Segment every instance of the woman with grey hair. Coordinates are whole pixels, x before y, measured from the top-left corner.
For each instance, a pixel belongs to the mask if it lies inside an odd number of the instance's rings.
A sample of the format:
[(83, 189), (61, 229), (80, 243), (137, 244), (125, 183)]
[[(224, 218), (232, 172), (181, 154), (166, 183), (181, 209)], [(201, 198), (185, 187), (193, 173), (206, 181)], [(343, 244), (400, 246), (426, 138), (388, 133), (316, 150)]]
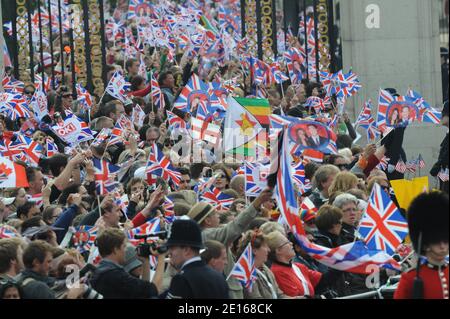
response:
[(356, 228), (358, 213), (358, 206), (359, 202), (357, 198), (349, 193), (344, 193), (337, 196), (333, 202), (332, 205), (342, 210), (343, 215), (342, 222), (342, 231), (341, 233), (347, 242), (352, 242), (356, 240), (358, 236)]

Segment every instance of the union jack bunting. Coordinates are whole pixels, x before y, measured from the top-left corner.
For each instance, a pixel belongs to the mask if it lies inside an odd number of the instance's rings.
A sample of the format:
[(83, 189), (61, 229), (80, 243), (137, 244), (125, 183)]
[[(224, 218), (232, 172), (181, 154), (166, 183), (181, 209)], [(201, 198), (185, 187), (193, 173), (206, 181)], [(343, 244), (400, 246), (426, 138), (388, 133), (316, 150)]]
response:
[[(201, 80), (196, 74), (193, 74), (191, 78), (187, 84), (182, 90), (179, 96), (175, 102), (174, 107), (184, 112), (189, 113), (195, 113), (200, 108), (208, 109), (210, 102), (209, 89), (208, 85)], [(198, 100), (198, 105), (192, 105), (194, 100)], [(192, 109), (196, 107), (198, 109)]]
[(97, 194), (101, 195), (105, 195), (111, 192), (115, 189), (117, 185), (116, 176), (120, 168), (120, 167), (112, 164), (104, 160), (100, 160), (94, 157), (93, 161), (95, 172), (94, 177), (95, 175), (95, 181)]
[(132, 229), (128, 231), (127, 232), (128, 239), (134, 239), (136, 234), (137, 235), (147, 235), (152, 234), (161, 230), (160, 225), (160, 218), (156, 217), (140, 226)]
[(107, 93), (113, 97), (118, 99), (123, 102), (127, 102), (127, 96), (126, 96), (130, 89), (131, 85), (130, 83), (125, 80), (122, 74), (118, 71), (116, 71), (113, 75), (106, 89), (106, 93)]
[[(151, 147), (146, 169), (147, 176), (155, 175), (160, 177), (166, 180), (172, 180), (175, 185), (179, 185), (181, 179), (181, 175), (172, 165), (169, 158), (166, 157), (159, 148), (155, 142)], [(149, 179), (152, 180), (151, 176)]]
[(75, 231), (72, 238), (74, 247), (81, 253), (87, 252), (91, 250), (95, 243), (95, 241), (97, 237), (98, 232), (98, 228), (95, 226), (88, 226), (85, 225), (81, 226), (75, 227)]
[(262, 163), (257, 163), (245, 162), (244, 168), (245, 178), (245, 192), (246, 196), (253, 197), (257, 197), (261, 191), (267, 187), (267, 177), (269, 172), (270, 166), (261, 164)]
[(246, 289), (251, 291), (253, 283), (257, 278), (257, 274), (254, 257), (250, 242), (237, 261), (229, 275), (227, 279), (233, 277), (237, 279), (242, 285)]
[(369, 249), (385, 251), (389, 255), (393, 255), (408, 233), (408, 226), (406, 221), (394, 203), (386, 192), (377, 184), (375, 184), (365, 213), (360, 221), (359, 232), (364, 239)]
[(229, 210), (229, 208), (234, 201), (235, 199), (231, 196), (221, 192), (219, 189), (215, 188), (212, 189), (205, 192), (200, 196), (201, 200), (209, 203), (214, 206), (217, 210)]

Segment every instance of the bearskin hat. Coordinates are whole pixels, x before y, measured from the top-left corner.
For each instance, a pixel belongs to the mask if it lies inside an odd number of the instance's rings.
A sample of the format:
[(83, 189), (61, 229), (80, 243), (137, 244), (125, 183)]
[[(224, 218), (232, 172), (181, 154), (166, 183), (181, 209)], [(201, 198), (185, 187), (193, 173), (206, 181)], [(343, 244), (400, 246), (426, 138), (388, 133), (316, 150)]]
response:
[[(447, 194), (437, 191), (434, 192), (426, 193), (420, 195), (413, 200), (408, 210), (407, 215), (409, 231), (409, 234), (415, 250), (419, 253), (422, 253), (424, 246), (441, 242), (441, 241), (448, 242), (449, 240), (449, 198)], [(420, 233), (422, 233), (422, 252), (418, 252), (419, 240)]]

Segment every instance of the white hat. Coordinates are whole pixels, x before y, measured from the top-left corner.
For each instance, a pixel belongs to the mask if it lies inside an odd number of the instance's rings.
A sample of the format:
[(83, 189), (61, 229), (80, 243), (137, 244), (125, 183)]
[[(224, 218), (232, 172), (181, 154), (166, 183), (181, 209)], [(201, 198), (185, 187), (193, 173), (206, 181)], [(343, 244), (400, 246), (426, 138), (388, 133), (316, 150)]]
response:
[(134, 177), (139, 178), (147, 179), (146, 178), (147, 176), (145, 172), (146, 171), (146, 167), (145, 166), (138, 168), (134, 173)]
[(1, 201), (2, 201), (4, 205), (8, 206), (12, 204), (15, 200), (15, 197), (10, 197), (12, 198), (2, 198)]
[[(42, 64), (44, 68), (52, 66), (52, 56), (50, 53), (46, 52), (44, 52), (43, 55), (43, 62)], [(58, 64), (56, 62), (56, 61), (53, 64), (54, 65)]]

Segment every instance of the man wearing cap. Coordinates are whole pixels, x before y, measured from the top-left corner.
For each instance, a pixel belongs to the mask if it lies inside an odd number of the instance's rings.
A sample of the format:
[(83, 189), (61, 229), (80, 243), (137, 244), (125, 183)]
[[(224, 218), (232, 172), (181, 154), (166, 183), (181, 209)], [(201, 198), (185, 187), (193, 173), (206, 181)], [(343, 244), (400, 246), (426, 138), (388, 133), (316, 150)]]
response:
[(402, 274), (399, 284), (394, 295), (394, 299), (449, 299), (449, 289), (448, 285), (449, 275), (448, 261), (446, 259), (449, 253), (449, 200), (448, 195), (442, 192), (432, 192), (419, 195), (411, 204), (408, 210), (408, 224), (409, 232), (415, 251), (420, 257), (418, 266), (414, 269), (408, 272)]
[[(260, 215), (259, 211), (260, 211), (262, 204), (270, 200), (272, 196), (272, 192), (270, 189), (266, 189), (260, 193), (260, 194), (249, 207), (237, 216), (234, 220), (223, 227), (219, 227), (220, 223), (219, 215), (211, 204), (200, 202), (193, 207), (188, 214), (190, 218), (197, 222), (202, 230), (202, 237), (204, 241), (209, 240), (215, 240), (220, 242), (227, 247), (227, 266), (225, 269), (225, 275), (228, 275), (231, 271), (235, 263), (230, 247), (235, 240), (240, 237), (242, 233), (249, 229), (250, 222)], [(232, 277), (227, 281), (230, 291), (230, 298), (235, 299), (243, 299), (243, 292), (242, 285), (235, 279)]]
[(180, 272), (172, 278), (167, 296), (168, 299), (229, 299), (227, 282), (222, 274), (207, 266), (200, 256), (200, 251), (203, 247), (202, 234), (199, 226), (194, 220), (177, 220), (172, 224), (171, 233), (166, 245), (168, 246), (170, 255), (170, 264)]
[[(449, 167), (449, 135), (448, 131), (449, 125), (449, 110), (448, 101), (445, 102), (442, 114), (441, 125), (447, 128), (447, 133), (444, 139), (440, 145), (440, 150), (438, 160), (434, 165), (429, 174), (436, 177), (440, 171), (444, 170)], [(440, 179), (440, 189), (448, 194), (449, 192), (449, 181), (444, 182)]]

